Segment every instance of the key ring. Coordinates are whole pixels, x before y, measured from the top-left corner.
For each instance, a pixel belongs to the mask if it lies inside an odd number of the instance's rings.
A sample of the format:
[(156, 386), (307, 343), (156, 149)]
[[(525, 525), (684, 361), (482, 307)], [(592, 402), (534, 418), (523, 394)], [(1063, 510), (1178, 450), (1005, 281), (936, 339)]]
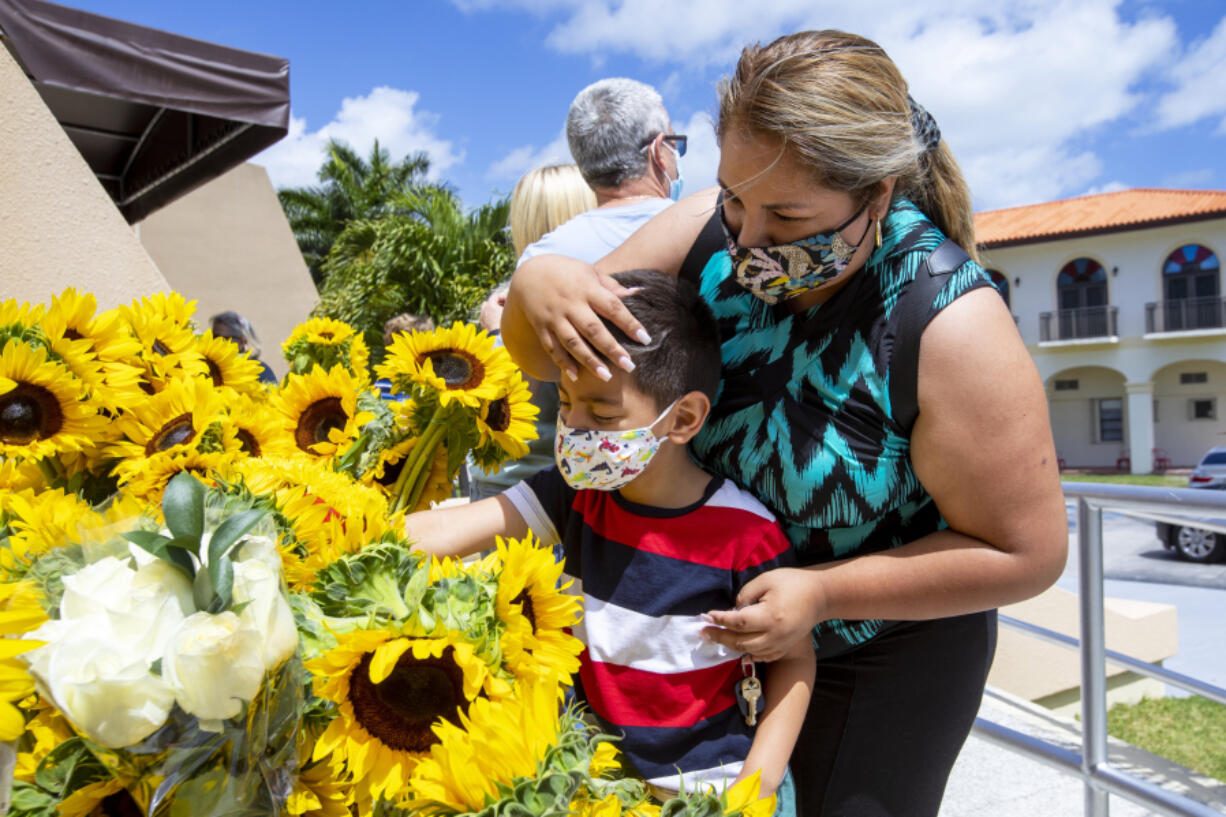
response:
[(740, 661), (741, 669), (743, 677), (752, 677), (756, 678), (756, 664), (752, 659), (752, 657), (746, 654), (741, 657)]

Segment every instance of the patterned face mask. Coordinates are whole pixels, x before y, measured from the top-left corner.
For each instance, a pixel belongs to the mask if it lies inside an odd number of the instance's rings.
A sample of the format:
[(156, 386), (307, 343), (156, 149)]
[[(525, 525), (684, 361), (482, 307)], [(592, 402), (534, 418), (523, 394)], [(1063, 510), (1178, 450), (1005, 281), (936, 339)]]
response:
[(821, 288), (844, 271), (867, 234), (871, 221), (858, 241), (852, 246), (841, 237), (841, 231), (858, 219), (867, 207), (867, 202), (846, 221), (832, 231), (818, 234), (789, 244), (764, 247), (740, 247), (736, 242), (724, 216), (722, 196), (718, 207), (736, 280), (739, 285), (765, 302), (772, 304)]
[(569, 486), (578, 490), (592, 489), (612, 491), (626, 485), (644, 470), (663, 442), (652, 430), (677, 404), (675, 400), (649, 426), (627, 430), (581, 430), (570, 427), (562, 419), (560, 413), (557, 421), (555, 458), (560, 473)]

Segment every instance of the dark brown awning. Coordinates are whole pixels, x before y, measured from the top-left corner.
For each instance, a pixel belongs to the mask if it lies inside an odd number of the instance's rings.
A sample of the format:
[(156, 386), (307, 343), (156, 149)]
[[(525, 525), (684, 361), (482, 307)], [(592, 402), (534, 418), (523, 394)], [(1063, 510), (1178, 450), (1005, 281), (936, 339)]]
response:
[(129, 223), (134, 222), (192, 189), (224, 173), (282, 138), (287, 132), (289, 113), (289, 80), (287, 59), (247, 52), (37, 0), (0, 0), (0, 35)]

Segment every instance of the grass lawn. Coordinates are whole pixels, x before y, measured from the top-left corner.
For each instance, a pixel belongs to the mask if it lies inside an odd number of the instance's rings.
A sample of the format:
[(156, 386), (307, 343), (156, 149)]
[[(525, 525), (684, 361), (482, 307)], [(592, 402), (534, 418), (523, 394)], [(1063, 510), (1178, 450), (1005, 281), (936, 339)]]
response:
[(1142, 475), (1122, 474), (1083, 474), (1065, 473), (1061, 475), (1062, 482), (1082, 482), (1124, 484), (1165, 487), (1187, 487), (1189, 478), (1185, 475), (1173, 475), (1151, 474)]
[(1226, 783), (1226, 706), (1201, 697), (1146, 699), (1134, 705), (1117, 704), (1108, 711), (1108, 734), (1160, 756)]

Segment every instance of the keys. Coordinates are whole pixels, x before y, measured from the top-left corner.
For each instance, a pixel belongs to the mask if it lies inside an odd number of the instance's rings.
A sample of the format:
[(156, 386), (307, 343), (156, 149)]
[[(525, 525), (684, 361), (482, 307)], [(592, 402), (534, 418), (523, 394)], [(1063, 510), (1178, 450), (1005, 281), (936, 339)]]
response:
[(762, 686), (756, 675), (756, 666), (748, 656), (743, 656), (741, 662), (741, 668), (744, 677), (736, 683), (735, 692), (739, 711), (745, 718), (747, 726), (756, 726), (758, 716), (765, 708), (765, 702), (762, 697)]
[(756, 726), (758, 713), (765, 703), (761, 701), (762, 691), (760, 680), (753, 676), (742, 678), (738, 685), (739, 697), (744, 700), (746, 705), (742, 710), (745, 715), (747, 725)]

